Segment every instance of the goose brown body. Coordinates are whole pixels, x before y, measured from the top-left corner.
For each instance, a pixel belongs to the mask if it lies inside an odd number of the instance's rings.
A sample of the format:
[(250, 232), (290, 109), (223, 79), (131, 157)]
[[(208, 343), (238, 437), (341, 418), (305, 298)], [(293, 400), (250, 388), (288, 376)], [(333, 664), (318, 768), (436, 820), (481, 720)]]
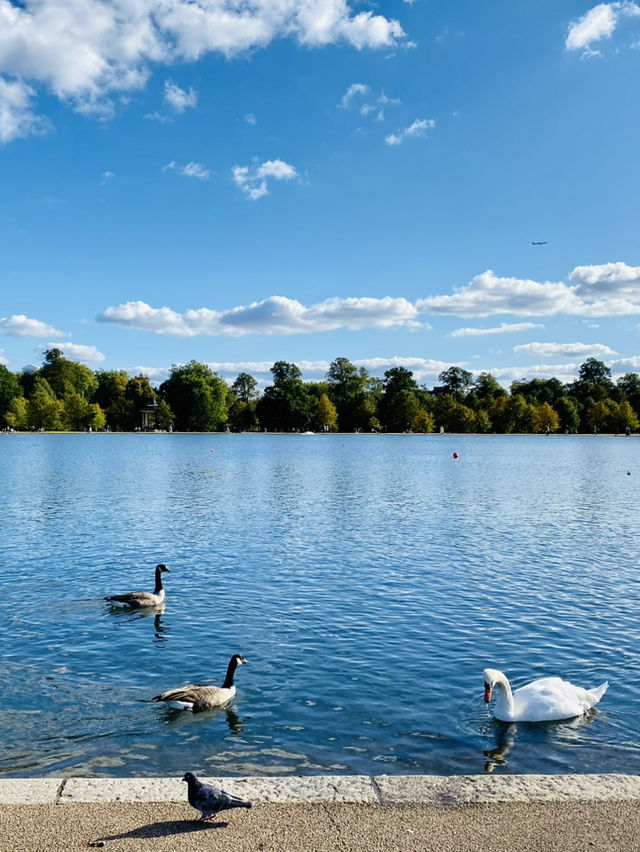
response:
[(155, 583), (154, 592), (137, 591), (104, 597), (106, 601), (111, 604), (124, 606), (133, 609), (137, 609), (151, 607), (160, 607), (164, 605), (165, 601), (165, 592), (162, 581), (162, 573), (170, 573), (169, 569), (163, 564), (157, 564), (155, 571)]
[(196, 712), (224, 707), (235, 697), (236, 689), (234, 682), (235, 669), (240, 665), (247, 664), (247, 660), (241, 654), (236, 654), (230, 659), (225, 680), (221, 687), (214, 686), (190, 684), (166, 691), (156, 696), (152, 700), (165, 703), (174, 709), (189, 710)]

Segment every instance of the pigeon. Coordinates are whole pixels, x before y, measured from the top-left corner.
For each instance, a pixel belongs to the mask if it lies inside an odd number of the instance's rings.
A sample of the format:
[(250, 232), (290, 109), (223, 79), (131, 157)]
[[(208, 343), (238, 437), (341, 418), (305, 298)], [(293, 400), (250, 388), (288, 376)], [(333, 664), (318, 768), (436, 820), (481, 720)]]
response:
[(214, 820), (217, 814), (224, 810), (235, 808), (253, 808), (253, 803), (234, 796), (212, 785), (201, 782), (192, 772), (187, 772), (182, 779), (188, 783), (188, 800), (191, 806), (200, 811), (202, 815), (199, 821)]

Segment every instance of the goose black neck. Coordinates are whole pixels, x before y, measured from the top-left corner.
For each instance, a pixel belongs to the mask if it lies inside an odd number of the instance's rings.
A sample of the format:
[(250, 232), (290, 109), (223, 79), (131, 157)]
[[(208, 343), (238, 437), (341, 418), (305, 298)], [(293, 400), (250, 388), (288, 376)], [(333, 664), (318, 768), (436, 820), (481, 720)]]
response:
[(238, 663), (235, 656), (230, 659), (227, 671), (225, 680), (221, 688), (228, 689), (233, 685), (235, 671), (237, 667)]
[(155, 575), (155, 586), (154, 593), (157, 594), (163, 589), (162, 576), (162, 572), (160, 568), (156, 568)]

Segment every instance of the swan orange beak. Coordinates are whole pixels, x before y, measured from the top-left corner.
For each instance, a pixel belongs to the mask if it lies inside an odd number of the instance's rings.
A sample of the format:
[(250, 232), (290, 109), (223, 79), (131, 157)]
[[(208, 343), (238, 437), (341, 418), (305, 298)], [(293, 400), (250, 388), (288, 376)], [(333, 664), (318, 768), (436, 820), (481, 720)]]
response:
[(487, 704), (491, 701), (492, 695), (492, 686), (489, 684), (485, 682), (484, 685), (484, 700)]

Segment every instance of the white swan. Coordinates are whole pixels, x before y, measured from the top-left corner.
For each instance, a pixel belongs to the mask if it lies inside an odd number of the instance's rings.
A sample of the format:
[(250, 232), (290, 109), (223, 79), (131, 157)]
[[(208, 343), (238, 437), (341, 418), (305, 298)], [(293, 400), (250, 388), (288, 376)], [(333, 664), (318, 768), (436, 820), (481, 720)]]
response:
[(533, 722), (550, 721), (573, 718), (584, 714), (601, 700), (608, 687), (608, 681), (593, 690), (587, 690), (556, 677), (542, 678), (517, 689), (513, 693), (508, 679), (500, 670), (484, 669), (484, 699), (487, 704), (491, 701), (493, 688), (497, 686), (498, 692), (494, 712), (495, 719), (506, 722)]

